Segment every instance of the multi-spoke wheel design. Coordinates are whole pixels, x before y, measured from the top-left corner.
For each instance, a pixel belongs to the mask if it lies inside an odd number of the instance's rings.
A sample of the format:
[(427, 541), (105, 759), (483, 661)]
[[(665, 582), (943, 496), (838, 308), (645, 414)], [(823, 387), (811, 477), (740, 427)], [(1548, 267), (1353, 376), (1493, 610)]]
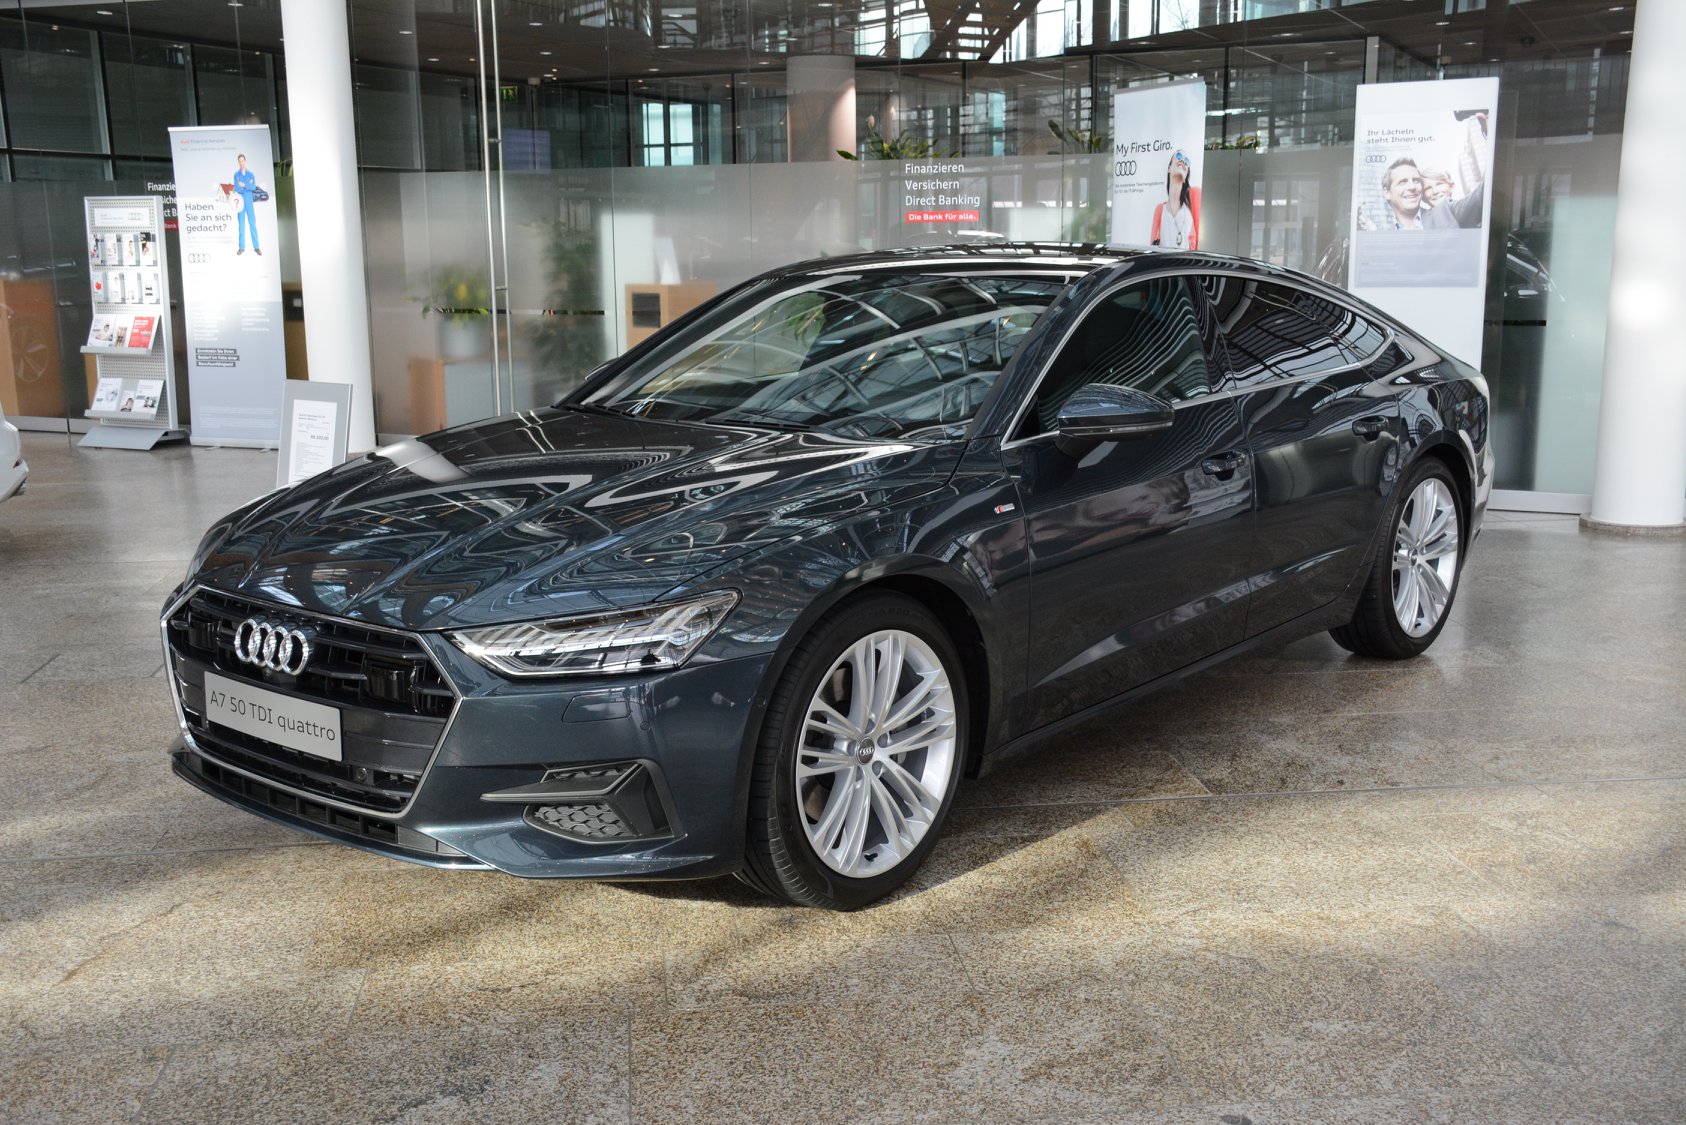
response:
[(828, 614), (797, 647), (771, 697), (751, 784), (746, 861), (740, 877), (754, 887), (801, 904), (849, 909), (880, 899), (908, 878), (935, 845), (966, 759), (967, 685), (959, 654), (942, 623), (920, 604), (899, 594), (879, 593), (861, 597)]
[(870, 634), (855, 642), (830, 666), (809, 703), (792, 778), (806, 836), (817, 857), (834, 872), (856, 878), (881, 874), (905, 860), (921, 842), (940, 813), (956, 757), (955, 695), (949, 676), (932, 647), (914, 634), (892, 628)]
[(1414, 638), (1426, 635), (1440, 622), (1450, 604), (1459, 561), (1460, 533), (1457, 505), (1445, 482), (1431, 476), (1420, 483), (1409, 495), (1395, 529), (1392, 570), (1392, 602), (1396, 619), (1405, 633)]
[(1429, 647), (1444, 626), (1455, 594), (1462, 563), (1463, 516), (1452, 471), (1440, 460), (1423, 459), (1406, 474), (1390, 512), (1387, 545), (1366, 580), (1350, 622), (1331, 631), (1336, 641), (1351, 651), (1374, 658), (1401, 659), (1417, 655)]

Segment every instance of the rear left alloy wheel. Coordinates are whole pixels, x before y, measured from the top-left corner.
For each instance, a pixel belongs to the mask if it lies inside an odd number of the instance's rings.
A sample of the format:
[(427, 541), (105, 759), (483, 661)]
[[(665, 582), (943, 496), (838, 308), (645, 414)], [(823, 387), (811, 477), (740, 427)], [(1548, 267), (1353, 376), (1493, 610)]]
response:
[(966, 686), (958, 655), (940, 623), (919, 604), (896, 595), (873, 595), (827, 617), (799, 647), (771, 700), (752, 780), (745, 881), (766, 892), (803, 905), (849, 910), (872, 902), (900, 886), (929, 854), (950, 807), (964, 761)]
[(1443, 628), (1455, 596), (1464, 552), (1463, 517), (1450, 471), (1438, 460), (1425, 460), (1405, 479), (1391, 511), (1388, 539), (1368, 578), (1351, 622), (1331, 631), (1335, 640), (1351, 652), (1387, 659), (1407, 659), (1427, 649)]

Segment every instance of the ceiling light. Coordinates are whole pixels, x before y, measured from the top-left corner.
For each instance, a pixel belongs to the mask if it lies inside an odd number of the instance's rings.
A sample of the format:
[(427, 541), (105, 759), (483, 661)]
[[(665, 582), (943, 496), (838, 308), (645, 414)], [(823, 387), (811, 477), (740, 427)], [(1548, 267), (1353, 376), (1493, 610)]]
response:
[(544, 50), (539, 52), (543, 56), (549, 56), (553, 53), (548, 50)]
[(400, 29), (399, 32), (400, 35), (412, 35), (414, 31), (406, 29)]
[(438, 62), (441, 60), (437, 57), (428, 57), (426, 61), (433, 62)]
[(1451, 22), (1448, 20), (1441, 20), (1435, 22), (1435, 26), (1443, 27), (1444, 26), (1448, 26)]
[(529, 27), (542, 27), (542, 21), (529, 21)]

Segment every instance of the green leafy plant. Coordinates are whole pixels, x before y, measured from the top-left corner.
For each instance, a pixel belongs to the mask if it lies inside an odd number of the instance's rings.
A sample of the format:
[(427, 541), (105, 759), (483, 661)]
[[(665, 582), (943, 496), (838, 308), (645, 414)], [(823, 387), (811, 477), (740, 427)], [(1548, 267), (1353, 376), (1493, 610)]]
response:
[(1229, 141), (1208, 141), (1205, 147), (1208, 151), (1217, 150), (1255, 150), (1262, 147), (1261, 140), (1257, 134), (1245, 134)]
[(1069, 217), (1065, 224), (1063, 234), (1066, 241), (1101, 244), (1107, 242), (1109, 235), (1109, 211), (1105, 206), (1092, 202), (1073, 206), (1069, 210)]
[(458, 324), (491, 313), (491, 292), (484, 269), (447, 265), (436, 269), (432, 275), (432, 289), (427, 295), (416, 299), (421, 303), (423, 318), (436, 311), (449, 323)]
[[(956, 150), (939, 149), (929, 139), (914, 137), (905, 129), (893, 138), (885, 138), (876, 128), (875, 119), (868, 117), (868, 124), (862, 147), (866, 159), (893, 160), (910, 160), (959, 157), (960, 153)], [(837, 154), (845, 160), (861, 160), (861, 156), (847, 150), (837, 149)]]
[(1092, 130), (1063, 127), (1056, 121), (1049, 119), (1047, 123), (1048, 129), (1060, 143), (1062, 153), (1068, 150), (1083, 153), (1102, 153), (1108, 151), (1111, 145), (1111, 135)]
[(598, 276), (598, 244), (594, 233), (554, 220), (541, 220), (534, 224), (544, 239), (544, 253), (551, 286), (546, 299), (546, 314), (531, 323), (527, 330), (532, 346), (532, 355), (546, 389), (555, 398), (571, 390), (606, 357)]

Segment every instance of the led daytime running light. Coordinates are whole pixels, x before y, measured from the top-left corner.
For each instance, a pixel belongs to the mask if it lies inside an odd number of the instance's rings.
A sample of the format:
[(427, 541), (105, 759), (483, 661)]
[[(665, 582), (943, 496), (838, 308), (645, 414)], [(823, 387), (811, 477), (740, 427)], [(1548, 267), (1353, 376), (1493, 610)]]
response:
[(544, 622), (524, 622), (448, 633), (449, 638), (468, 655), (502, 674), (519, 677), (574, 675), (602, 675), (657, 671), (678, 667), (715, 631), (739, 599), (736, 591), (719, 591), (694, 599), (614, 613)]

